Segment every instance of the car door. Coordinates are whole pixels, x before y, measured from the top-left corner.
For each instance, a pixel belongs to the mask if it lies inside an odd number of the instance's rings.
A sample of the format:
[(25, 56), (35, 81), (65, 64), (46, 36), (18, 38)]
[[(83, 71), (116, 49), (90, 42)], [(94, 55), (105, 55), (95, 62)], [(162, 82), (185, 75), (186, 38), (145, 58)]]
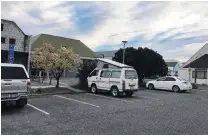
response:
[(109, 77), (111, 76), (111, 72), (108, 70), (102, 70), (100, 74), (100, 76), (98, 82), (98, 88), (104, 90), (110, 90), (109, 85), (109, 80), (110, 78)]
[(134, 89), (138, 89), (138, 78), (137, 73), (134, 69), (128, 68), (130, 69), (123, 70), (125, 71), (124, 76), (125, 74), (125, 89), (133, 90)]
[(154, 85), (155, 88), (158, 89), (164, 89), (164, 82), (166, 78), (167, 77), (160, 77), (162, 78), (157, 79)]
[(117, 87), (119, 90), (122, 89), (121, 76), (121, 70), (112, 70), (111, 75), (109, 82), (110, 82), (110, 87), (113, 86), (117, 86)]
[(90, 88), (92, 83), (93, 83), (97, 84), (98, 82), (98, 76), (99, 70), (95, 69), (97, 70), (95, 70), (89, 75), (88, 80), (88, 85)]
[(175, 79), (172, 77), (166, 77), (164, 84), (164, 89), (171, 90), (173, 89), (171, 88), (175, 85), (176, 79)]

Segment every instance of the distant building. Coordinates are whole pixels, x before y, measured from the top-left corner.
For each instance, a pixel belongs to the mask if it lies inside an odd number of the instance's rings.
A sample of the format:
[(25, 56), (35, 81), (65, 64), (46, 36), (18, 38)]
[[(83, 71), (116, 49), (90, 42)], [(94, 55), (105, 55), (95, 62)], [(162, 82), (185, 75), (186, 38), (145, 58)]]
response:
[(176, 75), (177, 77), (180, 67), (180, 62), (176, 60), (165, 60), (165, 62), (168, 68), (168, 75)]
[(24, 33), (18, 26), (14, 21), (7, 20), (1, 19), (1, 62), (4, 63), (8, 63), (8, 53), (9, 45), (13, 44), (14, 46), (14, 63), (19, 64), (23, 64), (27, 69), (28, 54), (29, 36)]
[[(184, 64), (183, 65), (178, 75), (187, 80), (189, 80), (193, 83), (202, 84), (207, 84), (208, 86), (208, 43), (207, 43), (197, 52)], [(190, 73), (189, 71), (190, 68)]]
[(112, 58), (116, 55), (114, 54), (118, 51), (116, 50), (112, 50), (114, 51), (108, 51), (94, 52), (96, 53), (96, 57), (99, 58), (103, 58), (107, 59), (112, 60)]
[[(40, 48), (44, 43), (50, 43), (56, 48), (66, 47), (71, 47), (75, 53), (79, 55), (82, 58), (91, 58), (96, 56), (94, 52), (83, 43), (80, 40), (67, 38), (63, 37), (57, 36), (46, 34), (40, 34), (36, 36), (33, 36), (31, 39), (31, 61), (32, 61), (34, 56), (33, 55), (36, 48)], [(36, 69), (32, 68), (30, 75), (35, 76), (39, 76), (39, 71)], [(75, 72), (70, 72), (70, 76), (74, 76), (75, 74)], [(68, 72), (64, 72), (64, 75), (62, 76), (68, 76), (67, 74)]]

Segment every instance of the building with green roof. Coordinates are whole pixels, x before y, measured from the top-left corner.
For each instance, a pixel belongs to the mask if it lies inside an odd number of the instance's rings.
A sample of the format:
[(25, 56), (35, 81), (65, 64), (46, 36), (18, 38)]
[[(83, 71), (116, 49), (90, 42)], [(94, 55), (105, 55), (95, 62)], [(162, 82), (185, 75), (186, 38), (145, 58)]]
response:
[[(71, 47), (75, 53), (79, 55), (82, 59), (91, 58), (97, 57), (96, 56), (96, 54), (89, 48), (83, 43), (79, 40), (68, 38), (57, 36), (46, 34), (41, 34), (34, 36), (30, 39), (31, 51), (31, 62), (33, 59), (33, 55), (36, 48), (40, 48), (44, 43), (51, 43), (54, 47), (58, 48), (63, 47), (67, 47), (65, 48)], [(39, 76), (38, 71), (37, 69), (31, 69), (30, 74), (32, 76)], [(67, 76), (69, 75), (65, 75), (65, 73), (64, 72), (64, 76)]]
[(95, 53), (83, 43), (79, 40), (73, 39), (62, 37), (52, 35), (44, 34), (40, 34), (36, 36), (33, 36), (30, 42), (31, 42), (31, 50), (32, 52), (35, 51), (35, 48), (40, 48), (43, 44), (44, 43), (50, 43), (55, 47), (59, 48), (64, 46), (64, 47), (68, 48), (66, 47), (71, 47), (75, 53), (81, 56), (82, 57), (95, 57)]

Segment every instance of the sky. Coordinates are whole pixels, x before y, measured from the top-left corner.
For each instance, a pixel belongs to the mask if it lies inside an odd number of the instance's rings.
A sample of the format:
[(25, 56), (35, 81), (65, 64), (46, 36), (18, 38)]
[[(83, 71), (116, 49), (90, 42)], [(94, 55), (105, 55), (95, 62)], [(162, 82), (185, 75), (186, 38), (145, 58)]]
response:
[(208, 2), (147, 2), (126, 2), (86, 2), (52, 1), (42, 2), (38, 1), (34, 2), (5, 2), (1, 2), (1, 18), (15, 21), (20, 28), (28, 35), (36, 35), (42, 33), (48, 34), (81, 40), (85, 44), (94, 51), (104, 51), (117, 50), (123, 47), (122, 41), (124, 40), (128, 41), (125, 47), (132, 47), (136, 48), (141, 47), (147, 47), (156, 51), (162, 55), (164, 59), (173, 59), (185, 62), (206, 43), (208, 43)]

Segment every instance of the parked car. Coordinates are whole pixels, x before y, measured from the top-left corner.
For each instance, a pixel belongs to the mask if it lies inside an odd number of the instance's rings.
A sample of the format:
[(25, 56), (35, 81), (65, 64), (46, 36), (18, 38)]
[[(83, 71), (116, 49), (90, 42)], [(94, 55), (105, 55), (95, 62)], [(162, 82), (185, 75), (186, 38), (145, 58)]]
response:
[(153, 81), (149, 81), (146, 85), (147, 88), (152, 89), (158, 89), (171, 90), (175, 92), (185, 91), (188, 90), (192, 89), (192, 87), (191, 83), (179, 77), (173, 76), (165, 76), (167, 77), (162, 77), (158, 79)]
[(92, 93), (96, 93), (100, 91), (107, 91), (111, 93), (112, 95), (112, 96), (116, 97), (121, 95), (132, 96), (134, 92), (138, 91), (138, 79), (137, 72), (132, 68), (128, 68), (110, 69), (97, 69), (97, 68), (93, 70), (87, 79), (88, 79), (88, 86), (90, 90)]
[(146, 84), (147, 82), (152, 81), (158, 79), (158, 76), (152, 76), (150, 77), (144, 77), (143, 82), (144, 83)]
[(27, 104), (27, 92), (30, 87), (30, 80), (27, 72), (24, 66), (20, 64), (10, 64), (2, 63), (1, 66), (1, 101), (2, 103), (6, 102), (15, 101), (17, 107), (22, 107)]

